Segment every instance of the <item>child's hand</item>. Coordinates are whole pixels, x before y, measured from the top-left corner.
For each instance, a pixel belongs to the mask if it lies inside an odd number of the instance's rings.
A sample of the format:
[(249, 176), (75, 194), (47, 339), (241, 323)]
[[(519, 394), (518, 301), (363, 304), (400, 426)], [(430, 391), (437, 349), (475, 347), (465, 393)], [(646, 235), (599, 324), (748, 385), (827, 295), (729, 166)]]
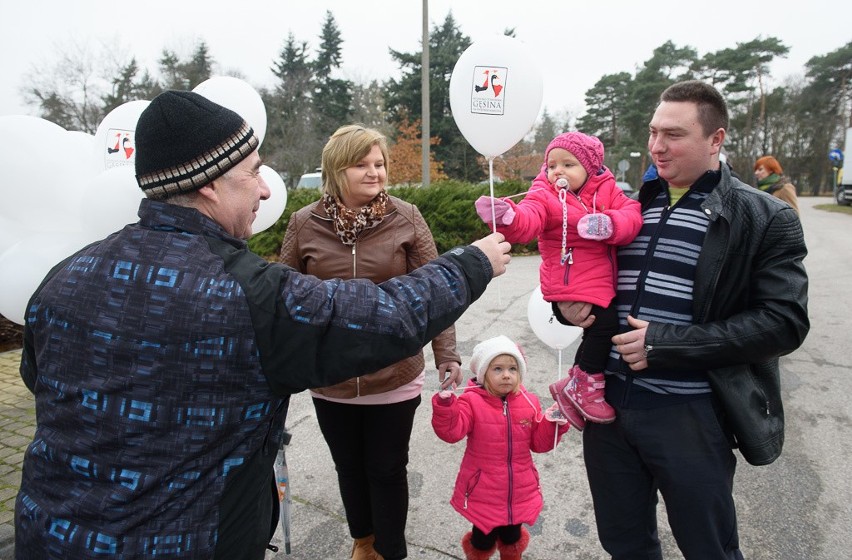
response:
[(578, 233), (581, 238), (599, 241), (609, 239), (613, 234), (613, 226), (611, 218), (607, 215), (602, 213), (585, 214), (579, 221), (577, 225)]
[(567, 418), (561, 413), (556, 402), (545, 411), (544, 415), (546, 420), (554, 423), (561, 426), (568, 422)]
[(439, 399), (445, 403), (449, 403), (454, 397), (454, 393), (452, 389), (448, 388), (442, 390), (437, 393)]
[(475, 207), (477, 213), (484, 223), (488, 224), (492, 223), (492, 216), (491, 205), (493, 200), (494, 210), (494, 218), (499, 225), (510, 225), (514, 220), (515, 212), (510, 203), (503, 199), (482, 195), (475, 202)]

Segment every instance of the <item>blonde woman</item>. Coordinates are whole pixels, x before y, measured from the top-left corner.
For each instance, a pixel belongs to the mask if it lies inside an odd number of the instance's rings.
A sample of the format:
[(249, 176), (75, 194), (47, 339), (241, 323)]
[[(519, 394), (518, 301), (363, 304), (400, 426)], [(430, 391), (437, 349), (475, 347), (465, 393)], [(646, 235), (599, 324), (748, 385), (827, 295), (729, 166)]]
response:
[[(322, 155), (323, 197), (291, 215), (280, 253), (280, 261), (319, 278), (362, 278), (377, 283), (410, 272), (438, 256), (435, 244), (427, 224), (415, 206), (390, 195), (385, 190), (388, 174), (388, 152), (386, 138), (378, 131), (356, 124), (340, 127), (328, 140)], [(335, 463), (342, 498), (353, 543), (352, 558), (393, 560), (407, 557), (405, 530), (408, 506), (407, 466), (410, 436), (425, 377), (423, 352), (385, 368), (330, 387), (316, 388), (311, 391), (319, 424)], [(434, 339), (432, 345), (442, 387), (461, 382), (460, 357), (456, 349), (455, 331), (452, 326)]]

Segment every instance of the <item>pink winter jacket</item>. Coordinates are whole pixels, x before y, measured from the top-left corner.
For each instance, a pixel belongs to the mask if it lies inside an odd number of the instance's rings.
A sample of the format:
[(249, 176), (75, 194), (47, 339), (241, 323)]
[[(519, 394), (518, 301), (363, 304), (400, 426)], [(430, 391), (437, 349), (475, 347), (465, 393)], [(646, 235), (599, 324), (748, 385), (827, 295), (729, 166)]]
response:
[[(556, 187), (550, 184), (544, 170), (534, 179), (529, 193), (517, 204), (506, 198), (516, 212), (513, 222), (507, 226), (498, 225), (497, 230), (505, 235), (507, 241), (514, 243), (526, 243), (537, 237), (541, 256), (540, 279), (542, 293), (546, 301), (581, 301), (607, 307), (614, 297), (617, 269), (614, 248), (631, 243), (642, 225), (641, 210), (638, 201), (628, 198), (616, 184), (611, 172), (604, 167), (604, 173), (589, 178), (579, 193), (566, 192), (567, 213), (566, 252), (568, 257), (565, 263), (561, 264), (562, 230), (562, 207)], [(604, 241), (586, 240), (577, 234), (577, 223), (582, 216), (593, 211), (606, 213), (611, 219), (614, 229), (613, 236)]]
[[(521, 386), (520, 392), (508, 395), (504, 400), (491, 394), (471, 379), (461, 397), (444, 400), (435, 394), (432, 400), (433, 407), (432, 426), (438, 437), (451, 444), (467, 437), (467, 444), (450, 503), (460, 514), (485, 533), (492, 531), (495, 527), (523, 523), (533, 526), (542, 508), (543, 503), (538, 474), (530, 452), (545, 452), (554, 448), (557, 425), (544, 419), (538, 398)], [(558, 427), (559, 438), (569, 429), (566, 424)]]

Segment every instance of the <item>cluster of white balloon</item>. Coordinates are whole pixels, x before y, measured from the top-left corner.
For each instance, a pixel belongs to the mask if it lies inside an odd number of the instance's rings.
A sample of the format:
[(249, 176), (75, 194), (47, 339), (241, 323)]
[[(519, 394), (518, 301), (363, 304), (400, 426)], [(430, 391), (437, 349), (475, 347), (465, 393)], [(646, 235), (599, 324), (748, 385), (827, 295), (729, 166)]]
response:
[[(134, 139), (137, 120), (150, 101), (138, 100), (123, 104), (106, 115), (94, 135), (68, 130), (44, 119), (20, 115), (0, 116), (0, 314), (19, 324), (23, 324), (26, 303), (51, 267), (80, 248), (136, 221), (139, 202), (144, 196), (136, 182), (134, 170)], [(267, 124), (265, 106), (258, 92), (247, 82), (233, 77), (217, 76), (199, 84), (193, 91), (240, 114), (254, 129), (262, 143)], [(261, 203), (253, 228), (255, 233), (271, 227), (283, 213), (287, 199), (285, 184), (277, 172), (264, 165), (260, 171), (271, 190), (271, 197)]]
[[(540, 111), (543, 93), (543, 78), (534, 57), (522, 42), (507, 36), (495, 36), (471, 44), (460, 57), (453, 70), (450, 82), (450, 105), (455, 122), (469, 144), (488, 160), (490, 192), (493, 198), (493, 160), (514, 146), (530, 132)], [(528, 319), (532, 329), (542, 342), (559, 352), (559, 371), (561, 371), (561, 351), (575, 341), (583, 331), (579, 328), (560, 324), (553, 315), (551, 304), (545, 301), (539, 285), (531, 294), (528, 306)]]

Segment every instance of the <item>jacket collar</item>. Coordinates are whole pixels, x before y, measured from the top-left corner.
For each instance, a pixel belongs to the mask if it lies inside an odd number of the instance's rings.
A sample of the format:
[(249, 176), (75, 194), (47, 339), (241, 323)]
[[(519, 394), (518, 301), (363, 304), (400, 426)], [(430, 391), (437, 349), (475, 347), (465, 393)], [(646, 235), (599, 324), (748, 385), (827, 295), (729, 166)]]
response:
[(196, 209), (172, 204), (165, 201), (143, 198), (140, 203), (138, 214), (140, 218), (139, 224), (144, 227), (156, 230), (183, 232), (192, 234), (205, 235), (221, 239), (238, 248), (243, 248), (247, 246), (247, 242), (242, 239), (236, 238), (227, 233), (219, 224)]
[[(322, 200), (318, 200), (313, 205), (310, 212), (314, 216), (323, 220), (329, 220), (331, 219), (325, 209)], [(389, 195), (386, 207), (385, 217), (397, 211), (397, 207), (394, 202), (394, 197)]]
[[(707, 170), (689, 189), (697, 188), (710, 194), (701, 206), (705, 213), (711, 221), (715, 221), (719, 216), (724, 214), (723, 200), (726, 199), (732, 187), (733, 179), (730, 169), (727, 165), (721, 164), (719, 171)], [(638, 199), (643, 209), (664, 189), (668, 188), (667, 182), (660, 177), (656, 178), (643, 184), (640, 190)]]

